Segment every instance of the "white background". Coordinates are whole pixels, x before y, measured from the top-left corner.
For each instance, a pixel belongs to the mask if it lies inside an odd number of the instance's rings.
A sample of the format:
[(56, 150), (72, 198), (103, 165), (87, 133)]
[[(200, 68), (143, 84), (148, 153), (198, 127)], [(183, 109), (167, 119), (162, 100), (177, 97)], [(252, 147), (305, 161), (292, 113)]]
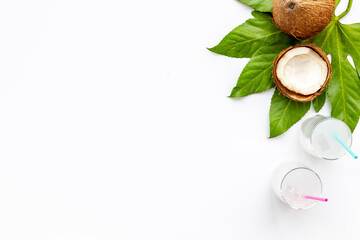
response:
[[(251, 9), (234, 0), (137, 1), (113, 0), (0, 0), (0, 240), (113, 240), (170, 239), (205, 240), (306, 239), (331, 240), (360, 238), (360, 163), (348, 155), (341, 160), (329, 162), (310, 157), (300, 147), (298, 141), (299, 123), (277, 139), (269, 139), (268, 113), (273, 90), (236, 100), (227, 98), (247, 60), (229, 58), (211, 53), (205, 48), (214, 46), (232, 29), (251, 17)], [(290, 209), (276, 198), (270, 189), (269, 180), (272, 171), (278, 163), (290, 160), (302, 161), (318, 172), (324, 182), (324, 193), (330, 200), (304, 212)], [(342, 20), (346, 23), (359, 22), (360, 2), (355, 0), (351, 12)], [(360, 153), (359, 127), (354, 134), (354, 151)], [(328, 104), (321, 112), (326, 115), (330, 113)], [(343, 9), (348, 2), (344, 0), (339, 9)], [(306, 117), (314, 115), (313, 109)]]

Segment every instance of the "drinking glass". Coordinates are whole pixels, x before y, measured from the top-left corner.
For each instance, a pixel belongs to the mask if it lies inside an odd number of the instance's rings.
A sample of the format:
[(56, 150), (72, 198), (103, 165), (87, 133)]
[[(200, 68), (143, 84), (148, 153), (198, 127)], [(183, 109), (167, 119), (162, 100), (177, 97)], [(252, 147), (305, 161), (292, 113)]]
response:
[(278, 197), (281, 200), (289, 206), (294, 209), (307, 209), (312, 207), (318, 202), (315, 200), (307, 198), (312, 197), (320, 198), (322, 193), (322, 182), (318, 174), (314, 171), (304, 164), (299, 162), (284, 162), (279, 165), (274, 171), (272, 177), (272, 186), (275, 193)]
[(322, 158), (328, 160), (335, 160), (345, 155), (347, 150), (342, 145), (337, 139), (341, 139), (342, 143), (350, 148), (352, 143), (352, 134), (350, 128), (343, 122), (337, 119), (320, 115), (316, 115), (308, 119), (303, 122), (301, 126), (300, 135), (300, 140), (302, 145), (306, 151), (314, 156)]

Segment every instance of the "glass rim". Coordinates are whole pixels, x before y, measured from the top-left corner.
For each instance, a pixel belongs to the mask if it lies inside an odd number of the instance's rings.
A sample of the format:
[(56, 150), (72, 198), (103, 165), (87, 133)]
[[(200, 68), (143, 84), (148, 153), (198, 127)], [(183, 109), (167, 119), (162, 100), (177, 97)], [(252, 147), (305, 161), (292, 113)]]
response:
[(334, 120), (343, 124), (347, 129), (350, 133), (350, 139), (349, 148), (350, 146), (351, 148), (353, 139), (351, 131), (348, 125), (344, 122), (338, 119), (331, 117), (325, 117), (324, 115), (324, 119), (322, 119), (315, 123), (313, 127), (311, 128), (310, 135), (309, 140), (310, 138), (310, 145), (312, 150), (316, 155), (325, 160), (337, 160), (347, 154), (345, 150), (344, 153), (338, 157), (336, 158), (327, 158), (320, 155), (314, 148), (312, 144), (313, 138), (313, 133), (316, 128), (322, 123), (329, 120)]
[(294, 171), (301, 169), (308, 170), (313, 173), (315, 174), (320, 183), (320, 197), (322, 196), (323, 186), (322, 181), (319, 175), (313, 170), (305, 166), (301, 166), (303, 167), (297, 167), (293, 168), (286, 173), (282, 179), (280, 185), (280, 195), (284, 202), (292, 208), (296, 210), (305, 210), (310, 208), (316, 205), (317, 203), (317, 201), (313, 201), (315, 202), (311, 205), (307, 207), (298, 207), (300, 208), (295, 207), (285, 198), (282, 190), (283, 184), (284, 181), (289, 174)]

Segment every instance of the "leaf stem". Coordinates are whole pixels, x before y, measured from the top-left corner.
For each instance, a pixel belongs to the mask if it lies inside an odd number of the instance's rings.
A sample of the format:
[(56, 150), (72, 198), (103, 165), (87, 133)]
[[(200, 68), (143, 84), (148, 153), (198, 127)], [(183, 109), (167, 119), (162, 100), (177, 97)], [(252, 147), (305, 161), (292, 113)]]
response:
[(348, 5), (346, 10), (338, 16), (337, 17), (338, 20), (342, 19), (343, 17), (347, 15), (350, 10), (352, 6), (353, 0), (349, 0)]

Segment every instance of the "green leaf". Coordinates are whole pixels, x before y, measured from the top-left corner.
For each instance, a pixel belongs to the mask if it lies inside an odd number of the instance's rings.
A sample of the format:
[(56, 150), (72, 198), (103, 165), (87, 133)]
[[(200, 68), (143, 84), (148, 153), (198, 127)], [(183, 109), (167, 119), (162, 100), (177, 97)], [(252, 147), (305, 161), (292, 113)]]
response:
[(279, 53), (286, 48), (290, 46), (282, 44), (280, 45), (268, 45), (261, 48), (255, 52), (253, 56), (243, 70), (238, 80), (236, 87), (234, 87), (231, 93), (230, 97), (234, 98), (243, 97), (254, 93), (258, 93), (272, 88), (275, 86), (272, 77), (273, 62)]
[(336, 0), (336, 5), (335, 6), (337, 7), (341, 0)]
[[(358, 123), (360, 114), (360, 82), (359, 78), (360, 68), (360, 23), (347, 25), (343, 24), (336, 20), (333, 20), (326, 29), (312, 39), (314, 43), (324, 50), (326, 53), (331, 55), (332, 77), (330, 80), (327, 93), (332, 107), (331, 116), (344, 121), (350, 128), (353, 131)], [(347, 58), (348, 54), (352, 56), (356, 69), (351, 65)]]
[(287, 44), (291, 45), (295, 39), (290, 36), (286, 34), (279, 30), (273, 22), (271, 14), (256, 12), (258, 11), (253, 11), (252, 14), (255, 18), (250, 19), (233, 30), (227, 35), (226, 35), (218, 45), (212, 48), (209, 48), (209, 50), (215, 53), (221, 54), (226, 56), (240, 58), (248, 58), (252, 57), (255, 52), (260, 48), (267, 45), (276, 43)]
[(276, 89), (271, 100), (270, 113), (270, 138), (278, 136), (285, 132), (293, 125), (301, 119), (309, 110), (311, 106), (311, 102), (301, 103), (303, 102), (297, 102), (285, 97)]
[(353, 132), (359, 120), (360, 112), (359, 106), (360, 102), (360, 82), (355, 70), (347, 59), (339, 58), (335, 58), (333, 61), (333, 66), (338, 66), (333, 68), (333, 77), (330, 82), (330, 85), (328, 90), (328, 94), (332, 107), (331, 116), (344, 121), (350, 128)]
[(272, 10), (273, 0), (237, 0), (253, 8), (258, 11), (263, 12), (272, 12)]
[(314, 108), (316, 112), (319, 112), (323, 107), (326, 101), (326, 89), (324, 89), (323, 92), (312, 101), (313, 105)]

